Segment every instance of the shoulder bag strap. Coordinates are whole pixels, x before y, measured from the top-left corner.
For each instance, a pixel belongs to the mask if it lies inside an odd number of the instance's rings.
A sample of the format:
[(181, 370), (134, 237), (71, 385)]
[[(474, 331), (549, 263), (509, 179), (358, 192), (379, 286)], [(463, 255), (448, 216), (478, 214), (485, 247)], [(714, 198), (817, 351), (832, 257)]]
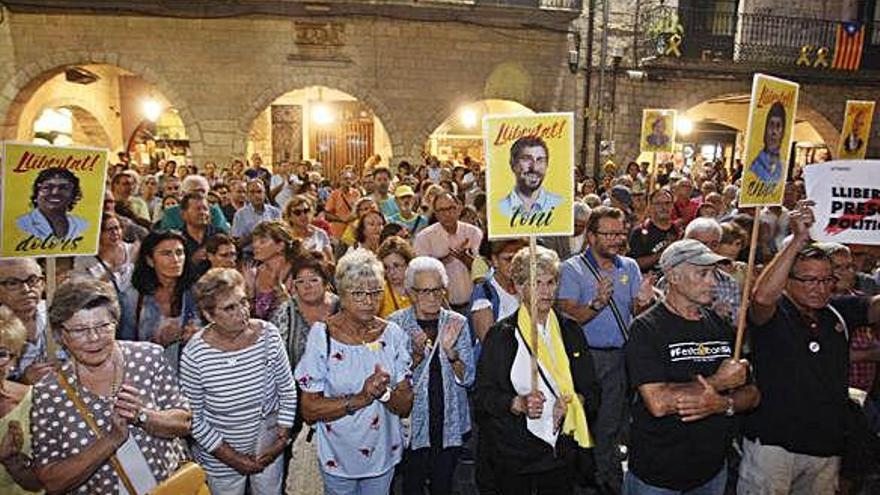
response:
[[(622, 315), (614, 300), (613, 295), (609, 301), (609, 305), (625, 342), (629, 341), (629, 333), (622, 317)], [(601, 280), (600, 275), (596, 267), (591, 264), (584, 253), (580, 255), (583, 262), (587, 267), (598, 283)]]
[(845, 320), (839, 311), (831, 304), (827, 304), (826, 307), (834, 314), (841, 324), (843, 328), (846, 340), (849, 342), (849, 335), (848, 326)]
[(394, 292), (393, 286), (391, 284), (390, 280), (386, 275), (385, 279), (387, 286), (388, 284), (388, 289), (395, 311), (400, 309), (400, 307)]
[[(84, 403), (79, 395), (67, 379), (65, 375), (60, 370), (55, 373), (59, 383), (65, 392), (72, 401), (83, 419), (99, 440), (105, 435), (98, 426), (93, 416)], [(137, 495), (137, 491), (115, 454), (112, 454), (108, 460), (126, 489), (130, 495)]]

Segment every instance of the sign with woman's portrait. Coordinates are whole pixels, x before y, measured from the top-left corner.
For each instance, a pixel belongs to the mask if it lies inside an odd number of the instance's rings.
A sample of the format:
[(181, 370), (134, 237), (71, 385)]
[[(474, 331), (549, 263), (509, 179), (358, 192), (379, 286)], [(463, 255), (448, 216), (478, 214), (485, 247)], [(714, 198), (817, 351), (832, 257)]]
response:
[(799, 84), (761, 74), (754, 75), (746, 140), (745, 159), (746, 167), (744, 171), (739, 203), (740, 207), (771, 205), (781, 205), (786, 178), (797, 105)]
[(844, 120), (838, 148), (838, 159), (845, 160), (858, 160), (865, 158), (875, 106), (875, 101), (864, 101), (848, 100), (846, 104)]
[(641, 152), (663, 152), (672, 153), (674, 149), (676, 117), (676, 110), (670, 109), (643, 109), (643, 115), (641, 129), (640, 148)]
[(107, 149), (56, 147), (21, 143), (5, 142), (3, 146), (2, 163), (2, 186), (3, 196), (0, 211), (2, 230), (0, 237), (0, 257), (93, 255), (97, 253), (107, 167)]
[(572, 113), (545, 113), (540, 114), (509, 116), (490, 115), (483, 118), (483, 134), (485, 146), (488, 220), (488, 235), (490, 239), (529, 236), (573, 235), (574, 161), (574, 117)]

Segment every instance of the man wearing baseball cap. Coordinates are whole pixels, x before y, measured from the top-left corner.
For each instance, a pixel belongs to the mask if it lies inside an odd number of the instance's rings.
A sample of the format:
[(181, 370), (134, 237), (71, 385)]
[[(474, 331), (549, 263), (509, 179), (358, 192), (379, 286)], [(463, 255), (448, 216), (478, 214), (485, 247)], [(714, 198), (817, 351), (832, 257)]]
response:
[(665, 298), (634, 320), (625, 349), (630, 380), (636, 391), (631, 406), (631, 427), (629, 468), (624, 481), (624, 494), (657, 493), (660, 489), (722, 495), (725, 489), (727, 473), (725, 457), (734, 427), (734, 415), (754, 408), (761, 398), (755, 385), (746, 383), (748, 362), (732, 360), (735, 334), (733, 328), (711, 309), (717, 264), (725, 259), (697, 240), (687, 239), (671, 243), (658, 261), (668, 283)]
[(413, 207), (415, 203), (415, 194), (412, 188), (407, 185), (399, 185), (395, 190), (394, 194), (397, 205), (399, 211), (389, 218), (389, 222), (398, 224), (403, 226), (410, 232), (410, 238), (414, 238), (414, 235), (428, 224), (428, 218), (413, 211)]

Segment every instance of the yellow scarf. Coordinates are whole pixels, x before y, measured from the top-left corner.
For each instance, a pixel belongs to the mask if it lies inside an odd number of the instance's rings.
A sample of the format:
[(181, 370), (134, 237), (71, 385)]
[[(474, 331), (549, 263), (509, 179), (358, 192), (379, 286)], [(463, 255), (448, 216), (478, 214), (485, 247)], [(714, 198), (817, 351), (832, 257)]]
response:
[[(575, 391), (567, 354), (562, 340), (561, 331), (555, 312), (551, 309), (548, 316), (547, 324), (552, 350), (552, 354), (541, 337), (537, 338), (537, 358), (540, 365), (550, 373), (556, 385), (560, 388), (558, 400), (563, 396), (567, 395), (572, 398), (568, 404), (562, 427), (562, 433), (571, 435), (579, 446), (585, 448), (591, 448), (593, 443), (588, 424), (585, 411)], [(518, 311), (518, 329), (523, 340), (533, 353), (531, 338), (531, 321), (527, 308), (523, 304)], [(551, 355), (557, 359), (551, 359)]]

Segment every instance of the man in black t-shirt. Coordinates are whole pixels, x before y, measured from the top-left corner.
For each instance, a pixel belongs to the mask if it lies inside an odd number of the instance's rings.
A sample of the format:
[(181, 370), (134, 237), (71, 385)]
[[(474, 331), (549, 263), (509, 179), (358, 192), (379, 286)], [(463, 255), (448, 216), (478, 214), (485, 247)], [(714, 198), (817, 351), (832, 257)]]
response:
[(624, 494), (651, 494), (666, 490), (713, 495), (723, 495), (726, 483), (725, 453), (730, 444), (735, 414), (755, 408), (760, 396), (756, 387), (746, 383), (748, 362), (733, 360), (734, 330), (710, 308), (713, 298), (716, 264), (725, 259), (697, 240), (688, 239), (671, 243), (659, 261), (669, 285), (665, 299), (637, 318), (631, 326), (631, 337), (626, 346), (627, 366), (635, 396), (631, 404), (632, 414), (629, 469), (624, 482)]
[(660, 189), (650, 196), (648, 211), (649, 218), (632, 230), (629, 236), (629, 243), (630, 249), (628, 255), (636, 260), (643, 273), (657, 269), (657, 263), (663, 251), (667, 246), (681, 237), (680, 229), (672, 222), (671, 215), (674, 196), (668, 189)]
[(787, 493), (833, 494), (836, 490), (841, 456), (844, 446), (843, 420), (848, 397), (848, 330), (880, 321), (880, 297), (830, 296), (836, 281), (828, 253), (809, 243), (809, 228), (814, 222), (810, 201), (801, 201), (789, 218), (793, 239), (771, 261), (755, 283), (756, 288), (748, 313), (753, 360), (757, 384), (762, 394), (761, 404), (745, 421), (742, 462), (740, 466), (738, 490), (739, 495)]

